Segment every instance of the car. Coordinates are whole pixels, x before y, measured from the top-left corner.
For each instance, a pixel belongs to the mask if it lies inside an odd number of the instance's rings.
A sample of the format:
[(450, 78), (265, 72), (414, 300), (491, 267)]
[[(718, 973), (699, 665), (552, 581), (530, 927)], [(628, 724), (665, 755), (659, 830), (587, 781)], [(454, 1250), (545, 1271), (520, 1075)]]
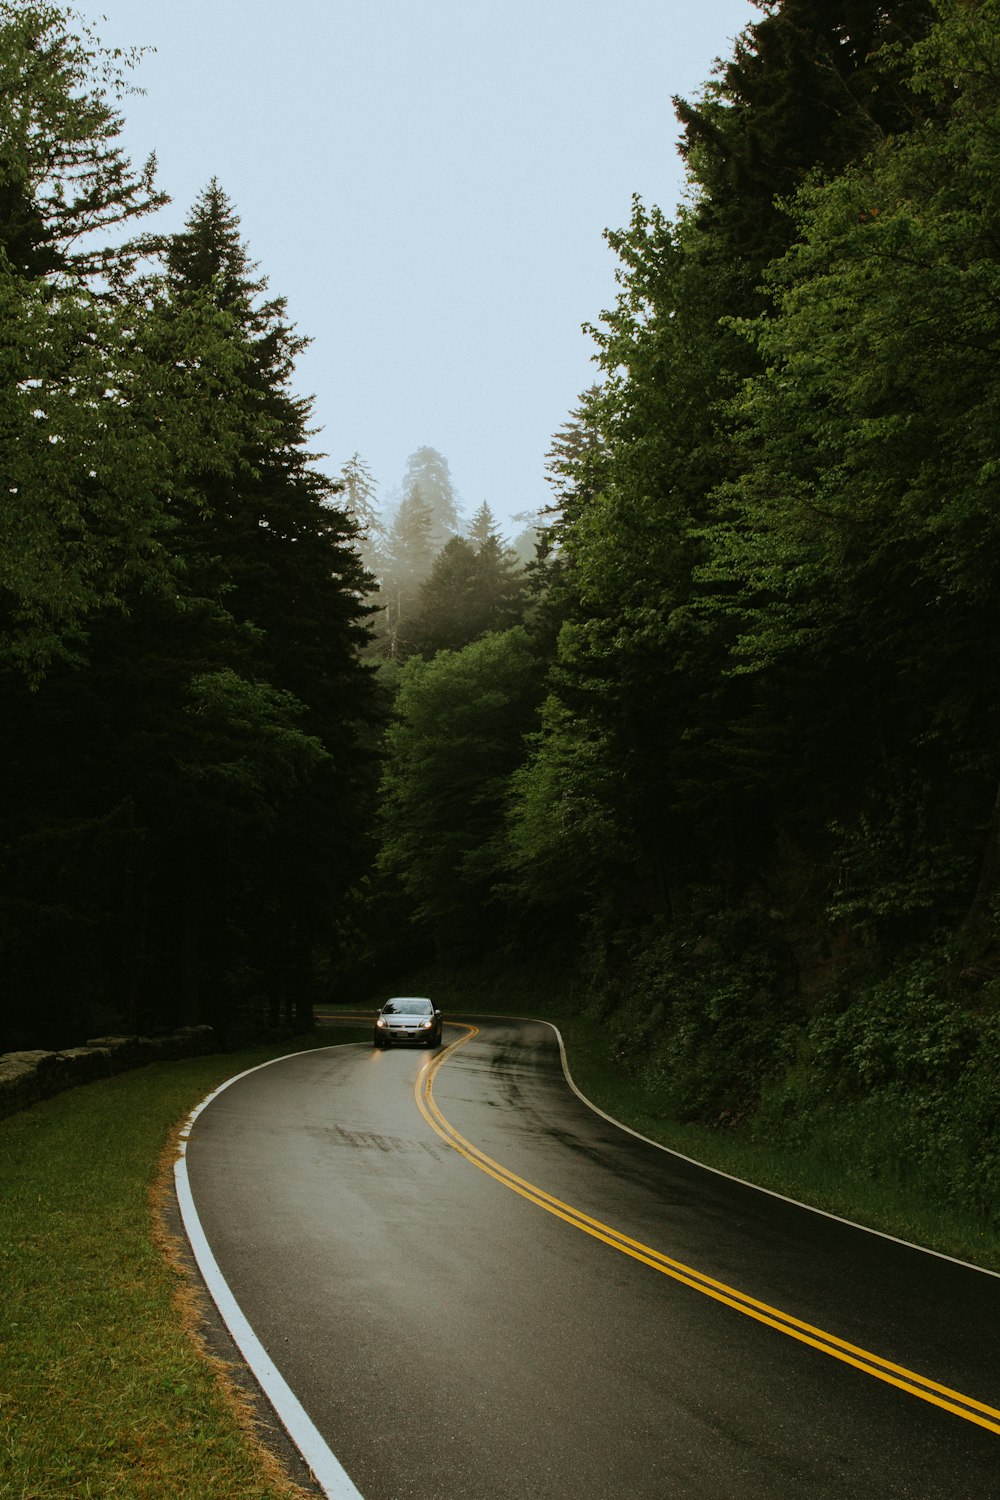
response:
[(375, 1018), (373, 1044), (377, 1048), (399, 1044), (435, 1046), (440, 1045), (442, 1037), (442, 1014), (427, 997), (393, 997), (384, 1003)]

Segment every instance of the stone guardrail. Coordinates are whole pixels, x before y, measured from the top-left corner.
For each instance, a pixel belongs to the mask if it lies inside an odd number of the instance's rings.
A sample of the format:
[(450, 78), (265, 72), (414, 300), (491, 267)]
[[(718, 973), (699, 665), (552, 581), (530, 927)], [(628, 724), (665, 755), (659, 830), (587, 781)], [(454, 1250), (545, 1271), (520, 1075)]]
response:
[(93, 1039), (84, 1045), (59, 1052), (32, 1050), (0, 1054), (0, 1119), (69, 1088), (162, 1060), (174, 1060), (213, 1052), (218, 1049), (213, 1028), (206, 1025), (187, 1027), (162, 1037), (114, 1036)]

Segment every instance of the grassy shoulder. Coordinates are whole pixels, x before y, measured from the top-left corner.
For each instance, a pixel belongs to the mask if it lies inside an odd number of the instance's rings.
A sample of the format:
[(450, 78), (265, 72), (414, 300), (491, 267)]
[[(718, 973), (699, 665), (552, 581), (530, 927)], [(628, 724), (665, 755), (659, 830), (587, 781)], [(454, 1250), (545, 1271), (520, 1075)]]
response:
[(607, 1028), (584, 1012), (580, 1000), (560, 974), (547, 971), (459, 970), (443, 965), (394, 981), (398, 992), (431, 994), (447, 1013), (490, 1013), (528, 1015), (553, 1022), (562, 1034), (574, 1083), (594, 1105), (637, 1132), (701, 1163), (867, 1227), (992, 1270), (1000, 1271), (1000, 1235), (975, 1214), (936, 1205), (922, 1190), (910, 1163), (899, 1162), (889, 1127), (861, 1111), (843, 1111), (817, 1123), (809, 1141), (791, 1143), (754, 1133), (752, 1122), (722, 1130), (672, 1119), (656, 1088), (626, 1070), (615, 1060)]
[[(173, 1151), (164, 1149), (193, 1107), (225, 1079), (267, 1060), (315, 1043), (307, 1039), (270, 1049), (158, 1064), (69, 1091), (0, 1122), (0, 1245), (4, 1308), (0, 1386), (0, 1497), (64, 1500), (69, 1495), (121, 1500), (291, 1500), (306, 1493), (288, 1481), (252, 1438), (252, 1422), (221, 1376), (225, 1373), (199, 1350), (187, 1331), (192, 1320), (186, 1279), (171, 1256), (155, 1201), (158, 1181), (172, 1165)], [(357, 1039), (346, 1031), (319, 1037), (320, 1044)]]

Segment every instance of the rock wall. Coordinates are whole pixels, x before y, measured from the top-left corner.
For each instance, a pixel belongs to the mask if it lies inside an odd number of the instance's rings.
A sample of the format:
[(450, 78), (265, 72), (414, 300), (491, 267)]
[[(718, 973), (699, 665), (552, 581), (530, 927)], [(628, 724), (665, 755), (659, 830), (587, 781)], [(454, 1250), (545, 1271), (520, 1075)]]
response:
[(214, 1029), (208, 1025), (181, 1029), (169, 1035), (154, 1038), (126, 1036), (96, 1038), (81, 1046), (58, 1052), (35, 1050), (0, 1054), (0, 1118), (71, 1087), (154, 1062), (206, 1054), (217, 1050)]

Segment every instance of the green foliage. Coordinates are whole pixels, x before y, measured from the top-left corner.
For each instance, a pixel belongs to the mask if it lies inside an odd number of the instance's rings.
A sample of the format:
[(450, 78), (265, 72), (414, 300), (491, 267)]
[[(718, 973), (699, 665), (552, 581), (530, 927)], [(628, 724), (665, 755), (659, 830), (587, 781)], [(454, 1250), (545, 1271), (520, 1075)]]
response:
[(556, 695), (550, 693), (541, 707), (541, 728), (528, 738), (529, 759), (512, 774), (510, 789), (508, 858), (513, 887), (527, 904), (583, 910), (598, 881), (602, 886), (614, 865), (625, 863), (626, 855), (614, 812), (621, 781), (607, 738), (578, 723)]
[(746, 908), (692, 914), (693, 920), (647, 929), (605, 953), (598, 971), (594, 1001), (605, 1018), (618, 1062), (641, 1079), (667, 1117), (719, 1126), (740, 1123), (755, 1109), (762, 1089), (793, 1055), (801, 1013), (791, 986), (787, 951), (763, 913)]
[(872, 814), (863, 811), (852, 826), (834, 824), (837, 883), (828, 908), (830, 917), (859, 921), (907, 918), (915, 914), (947, 911), (949, 903), (969, 888), (970, 862), (954, 849), (954, 841), (932, 842), (922, 798), (918, 794), (907, 798), (892, 796)]
[(881, 979), (849, 998), (824, 1004), (803, 1031), (796, 1063), (767, 1090), (754, 1130), (763, 1138), (779, 1138), (808, 1150), (822, 1139), (831, 1150), (848, 1137), (856, 1175), (917, 1184), (931, 1203), (970, 1212), (993, 1230), (1000, 1228), (1000, 1094), (996, 1070), (1000, 1049), (1000, 1014), (994, 1002), (979, 1012), (968, 1011), (945, 992), (941, 978), (945, 957), (931, 949), (917, 957), (905, 956)]
[(411, 903), (415, 922), (430, 924), (441, 942), (475, 938), (488, 922), (492, 888), (504, 866), (504, 814), (509, 776), (520, 760), (522, 738), (530, 724), (537, 696), (537, 667), (525, 633), (517, 627), (503, 634), (489, 635), (457, 652), (443, 651), (427, 662), (415, 657), (402, 668), (394, 722), (387, 735), (387, 760), (383, 781), (381, 869), (397, 881)]
[(486, 530), (479, 541), (456, 537), (449, 540), (437, 556), (427, 579), (420, 586), (416, 612), (408, 635), (411, 646), (425, 656), (444, 649), (459, 649), (486, 634), (502, 632), (520, 622), (524, 585), (515, 554)]
[(761, 7), (766, 13), (738, 38), (732, 58), (720, 67), (698, 102), (674, 101), (685, 131), (683, 149), (695, 188), (699, 221), (713, 241), (723, 241), (741, 265), (745, 305), (759, 299), (753, 274), (784, 251), (791, 231), (787, 199), (812, 176), (833, 174), (864, 155), (887, 136), (905, 132), (922, 113), (901, 58), (929, 25), (934, 8), (925, 0), (783, 0)]
[(198, 674), (191, 679), (186, 710), (194, 735), (187, 754), (181, 748), (182, 768), (202, 787), (202, 794), (244, 811), (245, 816), (261, 820), (265, 826), (272, 823), (282, 800), (309, 778), (329, 756), (318, 738), (304, 734), (299, 726), (307, 711), (292, 695), (260, 682), (246, 682), (229, 668), (218, 672)]
[(60, 275), (85, 284), (97, 275), (119, 285), (145, 247), (143, 240), (120, 240), (120, 232), (168, 201), (154, 186), (155, 157), (136, 173), (120, 147), (121, 118), (113, 102), (128, 91), (126, 75), (142, 54), (104, 49), (89, 28), (61, 6), (42, 0), (5, 0), (0, 6), (0, 241), (5, 261), (17, 274), (31, 280)]

